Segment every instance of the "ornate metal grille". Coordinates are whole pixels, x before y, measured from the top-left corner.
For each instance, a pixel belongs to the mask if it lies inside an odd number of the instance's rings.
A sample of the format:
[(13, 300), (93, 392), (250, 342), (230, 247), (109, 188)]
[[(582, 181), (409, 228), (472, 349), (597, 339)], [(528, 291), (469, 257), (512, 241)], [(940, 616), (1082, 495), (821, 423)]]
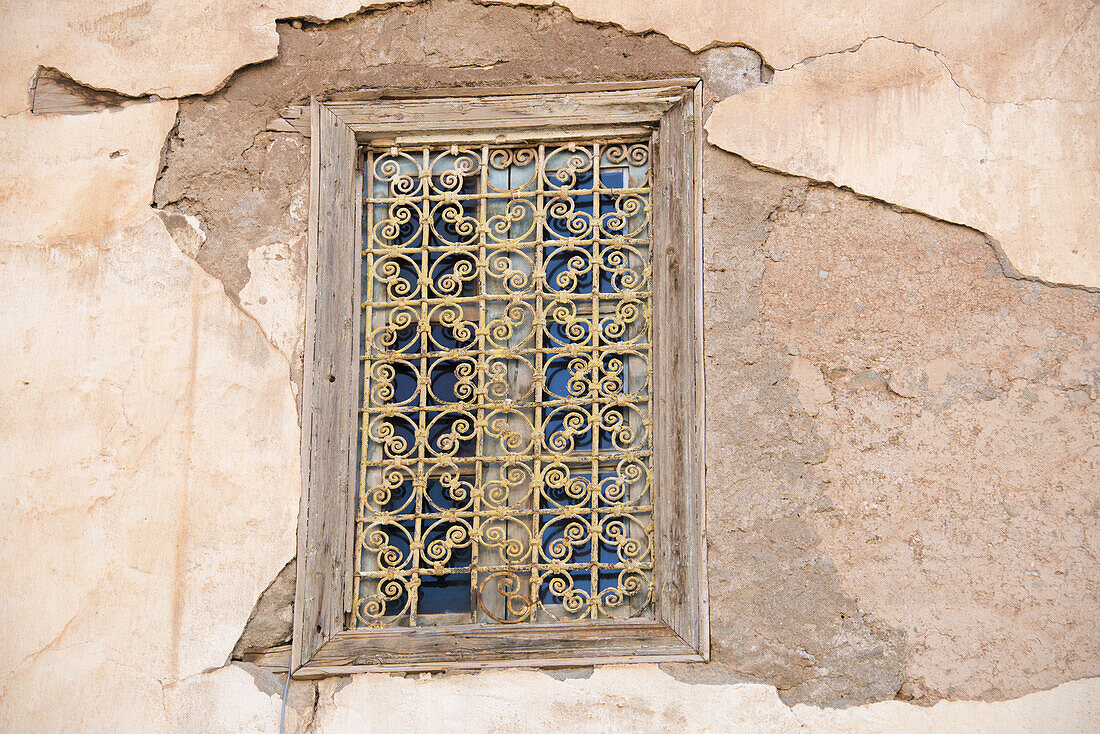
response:
[(354, 625), (359, 626), (542, 622), (653, 616), (650, 361), (650, 140), (644, 139), (586, 140), (562, 144), (365, 148), (359, 489), (355, 538)]

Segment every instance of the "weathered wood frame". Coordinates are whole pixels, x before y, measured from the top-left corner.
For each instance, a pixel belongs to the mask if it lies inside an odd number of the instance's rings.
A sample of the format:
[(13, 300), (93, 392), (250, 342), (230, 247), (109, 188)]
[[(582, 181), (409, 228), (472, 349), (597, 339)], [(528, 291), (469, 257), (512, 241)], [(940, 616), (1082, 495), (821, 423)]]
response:
[[(706, 661), (709, 657), (704, 490), (701, 223), (701, 85), (695, 78), (617, 84), (445, 90), (414, 93), (377, 90), (341, 96), (288, 110), (272, 127), (299, 130), (312, 137), (305, 364), (302, 415), (302, 481), (291, 667), (296, 678), (311, 678), (365, 671), (466, 669), (500, 666), (559, 666), (614, 662)], [(607, 622), (429, 627), (375, 630), (346, 629), (352, 571), (358, 390), (361, 174), (357, 169), (358, 145), (367, 141), (407, 142), (537, 140), (639, 132), (653, 132), (653, 384), (656, 619)], [(272, 665), (270, 654), (253, 658)]]

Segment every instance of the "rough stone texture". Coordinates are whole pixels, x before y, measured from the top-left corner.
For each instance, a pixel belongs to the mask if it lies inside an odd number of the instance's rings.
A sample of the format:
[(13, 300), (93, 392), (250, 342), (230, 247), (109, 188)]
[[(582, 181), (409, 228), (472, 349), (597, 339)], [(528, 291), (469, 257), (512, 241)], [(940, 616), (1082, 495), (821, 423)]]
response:
[(817, 398), (816, 432), (828, 441), (828, 457), (814, 472), (823, 500), (812, 517), (824, 550), (837, 566), (842, 588), (878, 619), (905, 632), (909, 648), (906, 696), (1006, 698), (1100, 672), (1100, 572), (1097, 516), (1100, 502), (1100, 295), (1005, 278), (982, 235), (888, 208), (830, 188), (813, 188), (799, 209), (780, 216), (768, 240), (763, 282), (765, 329), (798, 351), (790, 366), (793, 380), (809, 366), (825, 374), (829, 399)]
[(822, 551), (810, 519), (823, 500), (813, 476), (814, 466), (826, 459), (828, 446), (799, 407), (797, 391), (788, 379), (787, 345), (764, 329), (761, 279), (765, 265), (764, 243), (776, 213), (797, 205), (805, 193), (805, 182), (763, 173), (734, 157), (711, 148), (704, 157), (704, 338), (707, 381), (707, 499), (709, 579), (711, 599), (712, 661), (708, 666), (667, 666), (683, 679), (694, 681), (726, 681), (749, 675), (775, 684), (788, 701), (810, 700), (838, 704), (893, 698), (901, 683), (905, 652), (904, 635), (862, 612), (856, 600), (841, 591), (833, 563)]
[[(929, 702), (945, 697), (1003, 698), (1097, 672), (1097, 399), (1096, 295), (1004, 279), (983, 236), (762, 170), (712, 148), (705, 159), (709, 521), (715, 662), (601, 669), (560, 680), (532, 671), (398, 678), (378, 675), (291, 685), (286, 731), (515, 730), (536, 723), (576, 731), (1085, 731), (1096, 729), (1100, 689), (1095, 679), (1001, 703)], [(239, 74), (211, 98), (183, 100), (178, 134), (171, 137), (156, 200), (171, 211), (148, 209), (175, 102), (73, 116), (14, 114), (0, 120), (0, 730), (51, 731), (278, 731), (280, 680), (246, 665), (224, 665), (248, 618), (267, 603), (285, 609), (285, 583), (263, 592), (292, 554), (299, 474), (292, 382), (300, 354), (306, 142), (260, 131), (281, 106), (312, 94), (364, 85), (436, 85), (702, 74), (721, 98), (758, 83), (760, 60), (750, 50), (718, 47), (696, 56), (658, 36), (578, 23), (562, 8), (541, 11), (432, 1), (321, 27), (282, 25), (280, 57)], [(966, 51), (943, 58), (957, 78), (995, 101), (1088, 100), (1095, 54), (1081, 44), (1095, 28), (1076, 2), (1036, 10), (1043, 23), (1019, 23), (1019, 5), (961, 10), (960, 2), (876, 8), (589, 2), (591, 17), (604, 13), (694, 43), (762, 32), (766, 62), (860, 41), (887, 22), (929, 28)], [(274, 55), (272, 17), (347, 12), (337, 3), (17, 4), (0, 43), (4, 88), (26, 109), (26, 85), (38, 64), (57, 66), (86, 84), (167, 95), (209, 90), (240, 64)], [(1054, 263), (1069, 252), (1048, 237), (1035, 246)], [(786, 707), (782, 700), (850, 705), (849, 708)], [(766, 115), (738, 121), (758, 135)]]
[[(166, 167), (156, 186), (155, 205), (195, 215), (202, 221), (207, 239), (196, 260), (236, 293), (249, 279), (248, 252), (258, 245), (289, 243), (304, 232), (308, 181), (308, 142), (298, 136), (261, 132), (283, 107), (327, 92), (365, 87), (412, 87), (573, 81), (582, 76), (598, 79), (638, 79), (695, 74), (700, 60), (661, 37), (638, 38), (613, 29), (577, 23), (561, 8), (545, 12), (443, 0), (363, 14), (353, 19), (297, 29), (281, 23), (280, 56), (267, 64), (240, 71), (222, 91), (209, 97), (182, 101), (179, 124), (168, 144)], [(745, 56), (726, 71), (760, 69), (759, 58)]]
[[(1077, 102), (1046, 99), (1015, 103), (991, 103), (962, 89), (940, 57), (924, 49), (883, 39), (872, 39), (854, 51), (825, 56), (776, 74), (770, 83), (723, 100), (706, 125), (713, 143), (766, 167), (830, 182), (946, 220), (972, 226), (996, 239), (1015, 268), (1025, 275), (1055, 282), (1100, 286), (1100, 225), (1091, 213), (1100, 208), (1100, 113), (1094, 99)], [(769, 120), (762, 128), (744, 122), (756, 119)]]
[[(298, 428), (286, 361), (226, 296), (223, 287), (178, 250), (161, 220), (146, 205), (160, 150), (146, 144), (169, 133), (175, 102), (140, 105), (94, 116), (82, 130), (69, 118), (4, 120), (1, 155), (6, 182), (31, 169), (38, 189), (8, 185), (0, 249), (0, 343), (0, 442), (4, 480), (0, 485), (0, 617), (8, 631), (0, 648), (0, 720), (8, 731), (138, 731), (164, 728), (163, 687), (224, 664), (260, 592), (293, 554), (298, 492)], [(135, 157), (125, 164), (109, 154), (119, 146)], [(9, 210), (30, 221), (10, 221)]]
[(296, 560), (291, 560), (280, 572), (258, 599), (241, 636), (234, 647), (231, 657), (239, 660), (244, 652), (250, 650), (261, 650), (289, 643), (293, 632), (293, 612), (296, 577)]
[[(961, 162), (948, 165), (946, 171), (968, 174), (944, 180), (935, 161), (911, 175), (901, 159), (908, 181), (897, 190), (853, 187), (860, 191), (972, 226), (984, 226), (978, 209), (999, 220), (1013, 217), (1016, 211), (1059, 211), (1059, 199), (1067, 190), (1077, 204), (1068, 216), (1051, 215), (1024, 236), (995, 227), (1016, 267), (1028, 275), (1058, 282), (1098, 285), (1100, 281), (1095, 229), (1087, 229), (1087, 192), (1096, 192), (1098, 118), (1094, 106), (1100, 91), (1100, 69), (1094, 51), (1100, 35), (1100, 14), (1091, 0), (1006, 2), (998, 0), (938, 0), (870, 5), (860, 0), (784, 0), (762, 12), (758, 3), (699, 0), (564, 0), (524, 0), (524, 5), (566, 5), (580, 18), (615, 23), (638, 32), (655, 30), (697, 51), (712, 44), (743, 44), (757, 50), (773, 68), (785, 69), (816, 57), (852, 49), (870, 39), (888, 39), (930, 51), (977, 111), (975, 115), (941, 107), (945, 84), (906, 84), (906, 111), (921, 110), (933, 152), (941, 137), (953, 142)], [(299, 16), (329, 20), (365, 7), (392, 5), (403, 0), (285, 0), (273, 3), (256, 0), (232, 4), (171, 0), (119, 8), (107, 1), (66, 4), (13, 0), (16, 10), (2, 30), (0, 115), (27, 109), (29, 83), (39, 65), (58, 68), (92, 87), (104, 87), (134, 95), (182, 96), (211, 91), (236, 68), (275, 57), (275, 19)], [(873, 171), (898, 171), (899, 159), (889, 156), (844, 115), (840, 128), (819, 140), (801, 140), (825, 168), (846, 171), (850, 165)], [(856, 56), (854, 82), (839, 85), (841, 101), (867, 96), (867, 75), (876, 87), (896, 88), (896, 80), (881, 76), (878, 59)], [(772, 139), (770, 114), (738, 115), (746, 140)], [(958, 218), (910, 203), (910, 199), (942, 201), (962, 211)], [(995, 193), (992, 201), (971, 202), (974, 180)], [(854, 151), (834, 143), (843, 132), (863, 141)], [(728, 148), (755, 161), (751, 144)], [(788, 172), (836, 181), (835, 177), (784, 168)], [(1013, 182), (1003, 195), (990, 178)], [(1036, 192), (1056, 192), (1039, 201), (1030, 196)], [(905, 140), (920, 141), (915, 130)], [(762, 109), (775, 108), (770, 97)], [(439, 39), (436, 30), (423, 38)]]

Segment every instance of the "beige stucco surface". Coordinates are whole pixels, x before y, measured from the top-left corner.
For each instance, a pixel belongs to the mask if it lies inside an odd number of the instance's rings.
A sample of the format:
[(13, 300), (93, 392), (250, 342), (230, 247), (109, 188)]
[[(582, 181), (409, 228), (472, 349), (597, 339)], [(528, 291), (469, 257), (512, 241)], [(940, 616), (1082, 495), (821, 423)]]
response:
[[(1000, 704), (973, 702), (943, 702), (927, 709), (899, 702), (886, 702), (847, 709), (823, 709), (807, 705), (785, 706), (771, 687), (748, 683), (713, 686), (684, 684), (666, 676), (654, 666), (613, 666), (597, 669), (589, 678), (555, 681), (535, 671), (495, 672), (439, 680), (360, 675), (349, 685), (321, 684), (314, 728), (326, 734), (357, 732), (420, 731), (424, 721), (432, 721), (432, 731), (447, 734), (475, 731), (497, 734), (519, 730), (538, 731), (550, 730), (635, 734), (654, 732), (687, 732), (744, 734), (868, 734), (893, 731), (920, 734), (936, 732), (995, 732), (1007, 734), (1042, 731), (1088, 731), (1100, 715), (1093, 691), (1100, 686), (1096, 681), (1083, 681)], [(381, 702), (401, 700), (401, 707), (383, 707)]]
[[(1006, 279), (982, 236), (833, 190), (765, 174), (711, 150), (706, 263), (712, 556), (730, 563), (711, 570), (717, 673), (623, 665), (560, 681), (534, 670), (426, 677), (367, 676), (290, 686), (287, 732), (462, 730), (879, 732), (883, 731), (1078, 732), (1097, 729), (1100, 688), (1096, 675), (1099, 325), (1091, 294)], [(239, 160), (210, 173), (251, 189), (233, 200), (249, 212), (226, 235), (247, 264), (224, 278), (199, 265), (207, 222), (149, 208), (178, 107), (174, 99), (79, 115), (30, 115), (26, 89), (38, 65), (52, 66), (88, 85), (167, 98), (211, 91), (241, 66), (273, 57), (280, 48), (275, 17), (337, 17), (357, 10), (360, 2), (7, 3), (0, 60), (0, 536), (0, 729), (7, 731), (278, 732), (281, 680), (228, 658), (260, 593), (293, 556), (300, 474), (294, 379), (302, 346), (304, 246), (303, 140), (193, 126), (184, 135), (222, 141)], [(997, 240), (1018, 270), (1047, 280), (1097, 285), (1095, 119), (1095, 12), (1082, 3), (776, 4), (568, 1), (577, 16), (659, 31), (696, 49), (714, 41), (747, 43), (779, 70), (771, 82), (720, 101), (708, 130), (712, 142), (762, 165), (819, 179), (978, 229)], [(811, 698), (856, 670), (865, 696), (1010, 699), (919, 704), (890, 700), (840, 709), (782, 702), (780, 692)], [(302, 31), (292, 52), (307, 57), (317, 39)], [(371, 42), (384, 56), (394, 14)], [(417, 64), (433, 64), (439, 46), (422, 44)], [(335, 72), (350, 80), (358, 49)], [(248, 108), (247, 87), (230, 100)]]
[(91, 87), (136, 96), (154, 94), (164, 98), (212, 92), (237, 68), (273, 57), (277, 50), (276, 18), (306, 15), (326, 19), (340, 17), (371, 3), (358, 0), (285, 0), (274, 3), (256, 0), (228, 3), (215, 0), (158, 0), (143, 2), (108, 0), (41, 2), (34, 0), (5, 0), (2, 6), (5, 23), (0, 35), (0, 66), (5, 71), (0, 80), (0, 115), (29, 108), (28, 88), (38, 66), (53, 67)]
[[(850, 49), (870, 38), (883, 37), (924, 47), (940, 54), (962, 85), (978, 96), (991, 101), (1018, 102), (1040, 99), (1086, 102), (1094, 100), (1099, 83), (1091, 50), (1100, 26), (1094, 3), (1084, 0), (1061, 2), (989, 0), (925, 0), (869, 4), (855, 0), (789, 0), (764, 6), (742, 0), (652, 0), (634, 3), (617, 0), (526, 0), (520, 4), (535, 6), (559, 5), (570, 9), (578, 18), (618, 24), (634, 32), (657, 31), (695, 51), (714, 44), (741, 44), (758, 51), (773, 68), (785, 69), (814, 56)], [(133, 95), (154, 93), (163, 97), (210, 92), (240, 66), (272, 57), (277, 49), (276, 18), (334, 19), (366, 7), (394, 4), (391, 0), (248, 0), (233, 4), (163, 0), (142, 3), (99, 0), (77, 3), (8, 0), (7, 40), (0, 57), (13, 73), (4, 77), (3, 112), (25, 108), (27, 83), (37, 64), (59, 68), (85, 84)]]
[[(1014, 266), (1023, 274), (1052, 281), (1100, 286), (1100, 231), (1088, 211), (1096, 206), (1100, 73), (1093, 51), (1100, 36), (1100, 15), (1087, 0), (1060, 3), (952, 0), (870, 4), (855, 1), (793, 0), (764, 6), (750, 2), (567, 0), (561, 3), (580, 18), (619, 24), (636, 32), (655, 30), (695, 50), (714, 44), (743, 44), (757, 51), (771, 67), (781, 70), (775, 87), (726, 103), (712, 124), (711, 137), (720, 145), (762, 165), (851, 187), (863, 193), (980, 229), (999, 241)], [(374, 0), (286, 0), (276, 3), (254, 0), (233, 4), (164, 0), (154, 3), (81, 2), (77, 4), (8, 0), (10, 10), (0, 46), (0, 115), (27, 109), (29, 84), (37, 66), (54, 67), (87, 85), (133, 95), (180, 96), (213, 91), (237, 68), (275, 56), (278, 45), (276, 18), (333, 19), (367, 7), (393, 4)], [(817, 60), (822, 56), (859, 48), (847, 58)], [(882, 50), (890, 39), (903, 48)], [(528, 5), (550, 5), (549, 0), (532, 0)]]
[(1021, 101), (1040, 98), (1091, 101), (1100, 82), (1086, 71), (1097, 66), (1089, 48), (1100, 26), (1094, 3), (1085, 0), (1051, 3), (1040, 0), (945, 0), (869, 3), (858, 0), (787, 0), (765, 6), (745, 1), (719, 2), (712, 0), (654, 0), (650, 2), (618, 2), (614, 0), (568, 0), (564, 2), (578, 17), (617, 23), (636, 32), (655, 30), (695, 50), (714, 44), (743, 44), (758, 51), (774, 69), (785, 69), (812, 57), (853, 48), (869, 38), (882, 37), (931, 49), (944, 58), (961, 84), (980, 97), (1002, 101)]
[(1076, 102), (1049, 98), (990, 103), (960, 85), (943, 59), (923, 48), (879, 38), (866, 41), (857, 50), (824, 56), (776, 73), (771, 83), (721, 101), (707, 125), (709, 141), (763, 166), (832, 183), (982, 231), (999, 243), (1011, 264), (1023, 274), (1055, 282), (1100, 286), (1100, 232), (1091, 213), (1100, 206), (1100, 110), (1094, 97)]
[(229, 301), (222, 286), (179, 250), (148, 203), (163, 138), (174, 123), (175, 102), (161, 102), (93, 116), (31, 119), (27, 113), (3, 120), (0, 151), (10, 185), (5, 192), (0, 250), (3, 387), (0, 391), (0, 450), (4, 451), (0, 530), (0, 606), (7, 631), (0, 649), (0, 718), (6, 730), (141, 730), (160, 717), (162, 689), (225, 663), (258, 595), (295, 551), (299, 435), (287, 360), (266, 340), (257, 324)]

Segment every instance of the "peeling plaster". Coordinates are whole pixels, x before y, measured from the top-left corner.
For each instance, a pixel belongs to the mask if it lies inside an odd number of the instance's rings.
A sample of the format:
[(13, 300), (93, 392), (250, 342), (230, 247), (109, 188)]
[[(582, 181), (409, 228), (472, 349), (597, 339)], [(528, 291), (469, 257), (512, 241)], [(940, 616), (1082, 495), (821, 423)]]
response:
[[(1100, 287), (1100, 226), (1091, 214), (1100, 206), (1100, 149), (1095, 131), (1100, 130), (1100, 115), (1094, 105), (1045, 100), (1018, 104), (987, 103), (959, 87), (941, 59), (925, 49), (877, 37), (851, 51), (819, 57), (776, 74), (771, 82), (722, 101), (706, 124), (708, 141), (764, 167), (835, 184), (948, 221), (972, 226), (996, 240), (1019, 273), (1044, 281)], [(763, 129), (744, 123), (756, 119), (768, 119)]]
[[(36, 730), (277, 731), (279, 700), (265, 673), (236, 664), (219, 668), (262, 588), (293, 552), (297, 433), (286, 364), (301, 346), (293, 327), (300, 298), (294, 242), (272, 242), (248, 249), (248, 278), (237, 303), (192, 261), (204, 244), (197, 220), (162, 212), (163, 223), (148, 208), (160, 147), (175, 117), (175, 102), (138, 102), (115, 112), (30, 119), (26, 83), (40, 66), (53, 66), (94, 88), (163, 98), (208, 92), (221, 86), (236, 68), (275, 56), (274, 18), (337, 17), (358, 9), (342, 3), (286, 3), (276, 13), (264, 2), (231, 10), (200, 3), (145, 5), (106, 14), (94, 5), (20, 7), (0, 44), (4, 207), (0, 208), (0, 275), (6, 328), (15, 347), (3, 372), (29, 378), (0, 392), (0, 444), (23, 463), (5, 465), (26, 481), (9, 486), (8, 515), (0, 524), (6, 548), (24, 548), (18, 557), (0, 557), (12, 588), (4, 592), (3, 620), (33, 634), (11, 643), (0, 668), (0, 721), (32, 721)], [(522, 672), (410, 680), (425, 717), (436, 721), (439, 695), (467, 703), (488, 685), (494, 691), (475, 715), (487, 717), (485, 731), (514, 730), (508, 695), (545, 713), (559, 727), (579, 695), (618, 701), (641, 731), (712, 722), (716, 732), (741, 715), (754, 732), (775, 722), (797, 725), (781, 731), (1081, 731), (1099, 718), (1095, 680), (1079, 681), (1000, 704), (942, 703), (928, 709), (891, 701), (842, 711), (799, 706), (789, 709), (759, 683), (701, 687), (674, 681), (655, 669), (599, 669), (591, 677), (555, 682), (540, 674), (528, 694)], [(1065, 58), (1086, 49), (1096, 14), (1065, 3), (1022, 45), (1017, 22), (976, 55), (955, 51), (981, 35), (958, 19), (959, 3), (940, 2), (914, 20), (887, 7), (846, 16), (791, 4), (769, 14), (784, 23), (778, 34), (746, 43), (738, 33), (770, 27), (755, 7), (728, 6), (706, 22), (679, 3), (568, 2), (579, 15), (643, 31), (655, 27), (697, 50), (716, 42), (751, 45), (780, 69), (881, 35), (877, 23), (913, 21), (916, 30), (929, 17), (945, 36), (918, 44), (935, 49), (953, 83), (991, 99), (1042, 100), (1049, 84), (1060, 99), (1093, 99), (1080, 94), (1096, 77), (1072, 63), (1054, 71), (1073, 76), (1059, 85), (1057, 74), (1028, 79), (1027, 64)], [(342, 731), (395, 678), (370, 675), (322, 683), (321, 700), (313, 703), (312, 686), (292, 686), (290, 731)], [(805, 413), (832, 410), (811, 360), (795, 361)], [(220, 367), (209, 374), (190, 364), (190, 392), (180, 397), (177, 336), (190, 333), (192, 353)], [(1069, 358), (1060, 380), (1095, 401), (1090, 363), (1078, 354)], [(215, 426), (214, 440), (199, 435), (203, 456), (222, 456), (226, 462), (190, 477), (197, 433)], [(175, 636), (133, 638), (134, 608), (149, 631), (176, 614)], [(129, 548), (96, 554), (113, 537), (148, 538), (138, 559)], [(243, 525), (252, 542), (282, 550), (257, 559), (249, 547), (233, 561)], [(47, 537), (71, 541), (70, 555), (42, 555), (51, 551), (26, 539)], [(167, 609), (158, 593), (187, 575), (188, 592)], [(191, 404), (194, 428), (173, 434), (170, 427), (181, 404)], [(1017, 50), (1051, 46), (1068, 22), (1074, 26), (1057, 55), (1030, 54)], [(747, 49), (713, 48), (715, 75)], [(1015, 51), (1027, 63), (987, 64), (981, 55)], [(18, 692), (56, 690), (61, 670), (68, 685), (48, 702)], [(672, 697), (660, 711), (638, 703), (638, 691), (652, 691), (656, 700)], [(62, 588), (31, 570), (54, 569), (53, 575), (87, 585)], [(23, 602), (52, 597), (51, 617), (45, 625), (35, 605)], [(178, 543), (168, 571), (160, 551), (165, 536)], [(1040, 238), (1036, 247), (1056, 261), (1059, 243)], [(70, 453), (39, 461), (41, 449), (64, 446)], [(120, 469), (137, 462), (144, 468), (120, 481)], [(238, 373), (231, 385), (219, 385), (227, 366)], [(475, 709), (458, 708), (464, 732)], [(121, 364), (112, 355), (118, 344), (130, 344)], [(742, 119), (744, 127), (767, 124), (766, 116)], [(31, 431), (12, 417), (34, 415)], [(102, 565), (121, 553), (126, 568)], [(373, 705), (362, 728), (378, 725)], [(49, 351), (60, 339), (71, 354)]]
[(168, 0), (134, 3), (122, 8), (109, 0), (75, 3), (60, 1), (9, 0), (0, 48), (0, 116), (27, 109), (28, 82), (39, 66), (56, 68), (82, 84), (128, 96), (156, 95), (165, 98), (212, 93), (237, 69), (274, 57), (278, 51), (275, 18), (306, 16), (328, 21), (357, 11), (365, 3), (360, 0), (291, 0), (275, 3), (258, 0), (230, 3), (213, 0)]
[(632, 32), (659, 32), (695, 51), (719, 44), (739, 44), (757, 51), (774, 69), (787, 69), (808, 59), (857, 47), (872, 37), (887, 37), (937, 51), (971, 92), (992, 101), (1020, 102), (1050, 98), (1089, 104), (1100, 92), (1096, 58), (1092, 52), (1100, 30), (1100, 18), (1095, 3), (1081, 0), (1052, 4), (1036, 0), (1008, 3), (991, 0), (919, 0), (912, 2), (867, 4), (858, 0), (787, 0), (766, 6), (740, 0), (718, 3), (707, 0), (650, 0), (646, 2), (620, 2), (616, 0), (532, 0), (531, 5), (565, 5), (580, 19), (615, 23)]
[(109, 233), (148, 213), (153, 184), (159, 169), (161, 147), (175, 122), (178, 105), (174, 100), (136, 105), (104, 114), (37, 117), (27, 112), (4, 119), (0, 127), (0, 148), (4, 185), (0, 198), (0, 243), (50, 243), (69, 238), (92, 238)]
[[(305, 175), (306, 152), (297, 135), (259, 133), (278, 109), (301, 96), (369, 85), (440, 86), (457, 80), (472, 84), (570, 80), (582, 69), (598, 69), (607, 80), (688, 75), (723, 60), (723, 84), (731, 93), (759, 78), (759, 59), (744, 49), (713, 49), (698, 58), (659, 35), (640, 38), (612, 28), (577, 22), (566, 12), (439, 1), (372, 12), (322, 26), (280, 24), (282, 52), (277, 60), (239, 72), (216, 96), (182, 101), (178, 127), (167, 146), (166, 165), (156, 187), (157, 203), (201, 216), (208, 236), (198, 261), (231, 289), (241, 280), (243, 255), (254, 260), (258, 242), (295, 242), (305, 231), (305, 221), (294, 214)], [(675, 669), (684, 680), (722, 680), (750, 675), (778, 684), (790, 700), (853, 702), (893, 696), (900, 684), (905, 649), (902, 636), (860, 613), (858, 601), (838, 591), (835, 571), (821, 555), (812, 532), (798, 515), (802, 507), (813, 502), (813, 488), (801, 480), (807, 466), (820, 461), (824, 443), (801, 425), (776, 429), (767, 419), (739, 421), (741, 431), (715, 425), (716, 455), (736, 450), (744, 465), (760, 466), (753, 478), (760, 491), (745, 505), (715, 496), (711, 506), (715, 519), (760, 510), (760, 536), (727, 539), (711, 548), (716, 584), (712, 606), (724, 620), (711, 665)], [(799, 183), (758, 172), (726, 153), (708, 150), (709, 205), (727, 216), (712, 218), (704, 237), (715, 242), (737, 242), (714, 251), (726, 264), (753, 263), (768, 229), (761, 226)], [(739, 373), (742, 384), (770, 386), (751, 395), (739, 388), (715, 399), (726, 401), (731, 415), (786, 413), (794, 398), (776, 378), (785, 369), (753, 328), (754, 310), (742, 330), (729, 330), (719, 317), (708, 335), (723, 356), (714, 369)], [(748, 269), (732, 282), (724, 281), (707, 297), (717, 304), (727, 299), (722, 289), (754, 288)], [(741, 368), (740, 353), (763, 350), (768, 355), (751, 368)], [(476, 67), (475, 61), (505, 59), (491, 69)], [(718, 487), (737, 480), (732, 472), (714, 479)], [(449, 28), (448, 35), (423, 44), (439, 28)], [(789, 499), (774, 508), (766, 507), (777, 493)], [(795, 599), (790, 592), (796, 584), (806, 589)], [(736, 301), (741, 310), (759, 298)], [(297, 180), (286, 172), (302, 170)], [(533, 59), (527, 49), (541, 49)]]
[[(969, 174), (948, 181), (934, 179), (936, 173), (961, 169), (933, 165), (901, 189), (877, 187), (857, 178), (854, 190), (953, 221), (977, 227), (1002, 243), (1015, 268), (1031, 277), (1062, 283), (1096, 286), (1099, 256), (1084, 205), (1074, 207), (1067, 216), (1045, 199), (1057, 202), (1069, 191), (1072, 202), (1095, 190), (1098, 121), (1093, 102), (1100, 93), (1100, 70), (1091, 51), (1100, 37), (1100, 14), (1088, 0), (1061, 3), (937, 0), (872, 6), (853, 0), (788, 0), (761, 13), (758, 4), (739, 2), (715, 5), (705, 0), (653, 0), (631, 4), (613, 0), (530, 0), (513, 4), (537, 7), (567, 7), (580, 19), (619, 26), (634, 33), (661, 33), (695, 51), (721, 46), (743, 46), (760, 53), (771, 67), (784, 71), (829, 55), (857, 49), (872, 39), (888, 38), (932, 52), (956, 84), (989, 109), (978, 112), (984, 122), (936, 113), (943, 95), (925, 97), (922, 84), (909, 89), (909, 108), (932, 116), (930, 141), (952, 140)], [(145, 3), (124, 11), (91, 3), (55, 8), (52, 4), (15, 0), (20, 7), (0, 49), (6, 87), (0, 90), (0, 116), (27, 108), (27, 84), (41, 65), (56, 68), (89, 86), (133, 96), (156, 94), (166, 98), (209, 93), (221, 87), (236, 69), (273, 58), (277, 52), (276, 19), (298, 17), (321, 21), (347, 16), (361, 9), (401, 4), (393, 1), (295, 0), (274, 4), (252, 0), (228, 10), (217, 3), (165, 0), (153, 9)], [(738, 115), (737, 124), (746, 139), (767, 138), (774, 129), (767, 114)], [(817, 153), (824, 168), (843, 170), (849, 162), (830, 147), (801, 135), (799, 144)], [(855, 151), (871, 166), (891, 171), (897, 161), (875, 147)], [(848, 176), (807, 173), (794, 161), (771, 163), (760, 163), (782, 171), (840, 183)], [(1002, 220), (1019, 212), (1039, 217), (1032, 226), (1006, 226)], [(974, 126), (1004, 143), (989, 150), (986, 141), (971, 139)], [(913, 198), (959, 201), (957, 206), (914, 206)], [(753, 160), (753, 146), (727, 140), (727, 148)], [(1007, 182), (1011, 193), (989, 198), (981, 192)], [(866, 94), (866, 81), (857, 80), (841, 97)], [(877, 77), (874, 62), (858, 66), (858, 76)], [(1040, 161), (1020, 160), (1013, 152), (1032, 149)], [(1036, 189), (1055, 192), (1037, 200), (1030, 194)]]
[[(177, 250), (158, 217), (152, 214), (107, 236), (51, 245), (3, 246), (0, 270), (4, 349), (0, 366), (15, 384), (0, 393), (0, 446), (6, 455), (0, 563), (4, 622), (21, 633), (7, 636), (0, 658), (0, 719), (41, 720), (44, 732), (56, 721), (93, 729), (115, 721), (118, 730), (139, 730), (143, 714), (136, 709), (83, 709), (90, 699), (111, 707), (149, 686), (157, 686), (224, 664), (263, 586), (294, 553), (299, 430), (285, 361), (228, 299), (222, 287)], [(49, 698), (30, 694), (50, 689)]]
[[(858, 0), (787, 0), (762, 11), (759, 4), (743, 1), (715, 3), (710, 0), (650, 0), (641, 3), (616, 0), (525, 0), (509, 4), (543, 7), (555, 5), (569, 8), (578, 19), (615, 24), (635, 33), (658, 32), (696, 52), (715, 45), (743, 45), (758, 51), (772, 67), (783, 70), (809, 58), (856, 47), (871, 37), (883, 36), (937, 50), (972, 92), (992, 101), (1015, 102), (1048, 98), (1089, 103), (1096, 98), (1100, 84), (1091, 52), (1100, 24), (1094, 3), (1082, 0), (1061, 3), (936, 0), (868, 5)], [(165, 97), (211, 93), (237, 68), (272, 58), (278, 49), (274, 23), (278, 18), (337, 19), (366, 8), (399, 4), (402, 0), (248, 0), (229, 7), (209, 1), (163, 0), (154, 6), (144, 3), (121, 11), (105, 0), (74, 5), (61, 1), (10, 0), (15, 6), (0, 57), (5, 67), (2, 114), (25, 109), (26, 85), (38, 65), (58, 68), (87, 85), (135, 96), (152, 93)]]
[[(161, 688), (225, 663), (262, 587), (294, 554), (299, 434), (286, 361), (216, 282), (182, 252), (148, 202), (163, 139), (174, 122), (175, 101), (146, 104), (87, 116), (15, 117), (0, 122), (2, 154), (6, 197), (0, 221), (0, 311), (4, 312), (0, 369), (7, 379), (0, 393), (0, 445), (4, 458), (0, 564), (4, 623), (20, 633), (6, 636), (0, 654), (0, 721), (36, 722), (35, 730), (143, 730), (161, 720)], [(110, 157), (120, 147), (130, 155)]]
[(807, 705), (785, 706), (771, 687), (749, 683), (718, 686), (691, 686), (669, 678), (652, 665), (598, 667), (590, 678), (555, 681), (533, 671), (487, 671), (477, 675), (403, 677), (364, 674), (339, 687), (330, 680), (320, 682), (314, 729), (317, 733), (419, 731), (429, 722), (432, 732), (463, 734), (472, 731), (499, 734), (509, 732), (559, 730), (624, 734), (662, 732), (785, 734), (876, 734), (888, 731), (921, 733), (964, 732), (1008, 734), (1088, 732), (1100, 717), (1100, 679), (1080, 681), (1004, 703), (944, 702), (928, 709), (894, 701), (844, 709), (823, 709)]
[[(141, 727), (142, 731), (163, 731), (181, 734), (238, 734), (245, 731), (254, 734), (280, 734), (279, 722), (282, 706), (283, 683), (278, 677), (250, 665), (237, 663), (189, 678), (166, 689), (164, 710), (166, 721), (164, 727)], [(283, 734), (305, 734), (314, 730), (312, 726), (315, 701), (315, 686), (311, 683), (294, 682), (289, 690)]]

